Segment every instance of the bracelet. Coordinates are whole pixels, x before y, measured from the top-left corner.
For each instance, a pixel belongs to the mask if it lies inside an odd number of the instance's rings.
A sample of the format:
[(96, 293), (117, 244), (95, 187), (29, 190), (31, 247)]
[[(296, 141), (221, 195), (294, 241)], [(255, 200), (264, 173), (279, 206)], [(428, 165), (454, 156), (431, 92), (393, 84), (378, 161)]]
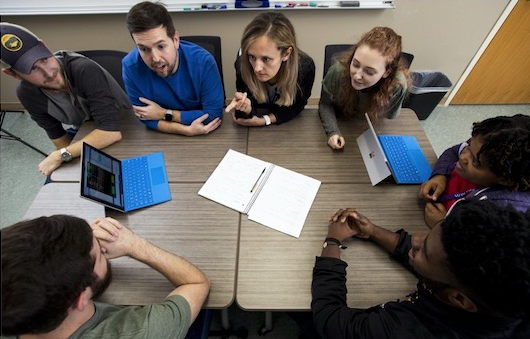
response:
[(336, 245), (340, 248), (339, 249), (345, 250), (343, 249), (347, 249), (347, 247), (342, 245), (340, 241), (338, 239), (334, 238), (326, 238), (324, 243), (323, 244), (323, 248), (325, 248), (329, 245)]

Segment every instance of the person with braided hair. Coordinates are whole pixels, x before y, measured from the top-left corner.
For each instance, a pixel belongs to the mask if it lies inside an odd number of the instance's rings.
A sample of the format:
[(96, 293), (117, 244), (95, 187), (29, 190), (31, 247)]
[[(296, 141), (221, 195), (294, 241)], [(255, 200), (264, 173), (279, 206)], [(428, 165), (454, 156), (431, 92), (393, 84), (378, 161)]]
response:
[(487, 119), (473, 124), (471, 139), (466, 142), (452, 147), (443, 152), (434, 168), (431, 178), (420, 186), (419, 198), (426, 201), (425, 210), (425, 220), (428, 226), (432, 228), (435, 223), (443, 218), (451, 209), (454, 203), (462, 199), (487, 199), (492, 200), (501, 206), (512, 205), (518, 210), (524, 212), (530, 208), (530, 116), (520, 114), (513, 116), (500, 116)]

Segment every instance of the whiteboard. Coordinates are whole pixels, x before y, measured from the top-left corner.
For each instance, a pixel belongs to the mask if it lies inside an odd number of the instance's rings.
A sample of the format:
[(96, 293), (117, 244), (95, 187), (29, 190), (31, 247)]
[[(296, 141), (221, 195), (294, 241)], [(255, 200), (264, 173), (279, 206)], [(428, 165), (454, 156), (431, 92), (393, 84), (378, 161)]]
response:
[[(0, 12), (2, 16), (15, 15), (39, 15), (84, 14), (94, 14), (127, 13), (131, 7), (142, 1), (139, 0), (92, 0), (88, 1), (70, 0), (4, 0), (0, 2)], [(211, 0), (166, 0), (162, 1), (167, 7), (170, 12), (212, 12), (258, 10), (313, 10), (336, 9), (376, 9), (395, 8), (394, 0), (363, 0), (359, 1), (359, 7), (340, 7), (341, 1), (301, 1), (285, 0), (269, 1), (270, 7), (266, 8), (234, 8), (235, 1)], [(207, 4), (212, 5), (213, 9), (201, 8)], [(297, 4), (291, 8), (287, 6), (291, 3)]]

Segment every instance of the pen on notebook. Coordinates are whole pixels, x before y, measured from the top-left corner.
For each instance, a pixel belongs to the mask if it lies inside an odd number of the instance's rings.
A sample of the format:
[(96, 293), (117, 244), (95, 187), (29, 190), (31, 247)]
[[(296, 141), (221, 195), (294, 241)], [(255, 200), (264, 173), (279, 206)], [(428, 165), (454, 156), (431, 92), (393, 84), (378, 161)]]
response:
[(257, 187), (260, 179), (264, 173), (266, 169), (267, 168), (264, 168), (258, 178), (250, 191), (252, 194)]

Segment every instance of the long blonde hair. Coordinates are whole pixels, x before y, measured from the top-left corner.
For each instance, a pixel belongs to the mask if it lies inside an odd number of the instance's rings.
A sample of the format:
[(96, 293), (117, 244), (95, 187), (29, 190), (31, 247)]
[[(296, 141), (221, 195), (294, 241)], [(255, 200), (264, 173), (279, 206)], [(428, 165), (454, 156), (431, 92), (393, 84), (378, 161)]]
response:
[(263, 103), (267, 102), (267, 84), (260, 81), (256, 76), (247, 56), (249, 46), (263, 36), (267, 36), (277, 47), (281, 51), (281, 55), (285, 56), (291, 47), (291, 55), (286, 61), (282, 63), (277, 75), (278, 81), (276, 85), (279, 96), (275, 103), (281, 106), (291, 106), (294, 101), (298, 87), (297, 83), (299, 63), (299, 51), (297, 47), (294, 29), (290, 21), (282, 14), (278, 12), (266, 12), (260, 14), (246, 27), (241, 40), (241, 75), (249, 90), (256, 99), (258, 103)]

